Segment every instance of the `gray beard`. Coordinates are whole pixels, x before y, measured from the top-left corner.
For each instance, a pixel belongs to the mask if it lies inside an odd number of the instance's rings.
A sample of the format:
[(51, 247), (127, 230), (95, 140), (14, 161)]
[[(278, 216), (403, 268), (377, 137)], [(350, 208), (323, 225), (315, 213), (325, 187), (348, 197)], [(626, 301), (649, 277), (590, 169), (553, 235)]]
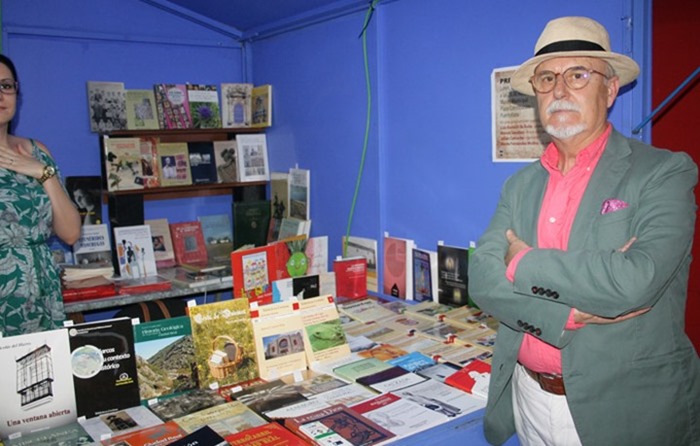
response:
[(578, 124), (571, 126), (557, 127), (550, 125), (545, 126), (545, 130), (548, 134), (554, 138), (559, 139), (566, 139), (571, 138), (580, 134), (585, 130), (585, 124)]

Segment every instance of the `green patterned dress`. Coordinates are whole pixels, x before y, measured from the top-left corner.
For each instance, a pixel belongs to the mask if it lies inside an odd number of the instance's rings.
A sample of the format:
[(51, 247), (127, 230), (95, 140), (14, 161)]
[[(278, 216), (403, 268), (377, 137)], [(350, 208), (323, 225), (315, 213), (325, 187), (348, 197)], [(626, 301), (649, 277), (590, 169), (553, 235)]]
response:
[[(65, 317), (61, 292), (59, 271), (46, 241), (52, 234), (53, 217), (50, 200), (43, 187), (35, 178), (0, 168), (0, 331), (4, 336), (8, 336), (45, 330), (60, 327)], [(32, 141), (34, 157), (46, 164), (56, 167), (54, 161)]]

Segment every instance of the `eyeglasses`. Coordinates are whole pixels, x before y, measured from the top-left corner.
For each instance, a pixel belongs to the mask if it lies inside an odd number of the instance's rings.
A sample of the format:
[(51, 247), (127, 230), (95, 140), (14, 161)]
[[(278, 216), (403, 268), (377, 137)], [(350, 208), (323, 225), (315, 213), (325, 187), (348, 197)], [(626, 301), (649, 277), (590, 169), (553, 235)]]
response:
[(17, 94), (19, 86), (19, 82), (7, 79), (6, 79), (4, 80), (0, 80), (0, 93), (7, 95), (13, 95)]
[(562, 73), (555, 73), (551, 71), (542, 71), (533, 75), (529, 81), (537, 93), (549, 93), (554, 89), (557, 76), (560, 75), (567, 87), (573, 90), (578, 90), (584, 88), (589, 82), (592, 74), (598, 74), (602, 76), (606, 79), (609, 79), (609, 76), (596, 70), (577, 66), (569, 68)]

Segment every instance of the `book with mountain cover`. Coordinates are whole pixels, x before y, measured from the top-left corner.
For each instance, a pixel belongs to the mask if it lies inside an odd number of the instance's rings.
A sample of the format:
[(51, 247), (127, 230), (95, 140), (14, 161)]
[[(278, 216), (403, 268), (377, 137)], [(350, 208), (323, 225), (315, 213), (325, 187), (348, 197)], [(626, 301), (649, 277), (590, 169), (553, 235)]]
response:
[(205, 243), (208, 259), (210, 264), (225, 264), (230, 266), (230, 255), (233, 250), (233, 231), (229, 214), (218, 214), (200, 215), (197, 218), (201, 225)]

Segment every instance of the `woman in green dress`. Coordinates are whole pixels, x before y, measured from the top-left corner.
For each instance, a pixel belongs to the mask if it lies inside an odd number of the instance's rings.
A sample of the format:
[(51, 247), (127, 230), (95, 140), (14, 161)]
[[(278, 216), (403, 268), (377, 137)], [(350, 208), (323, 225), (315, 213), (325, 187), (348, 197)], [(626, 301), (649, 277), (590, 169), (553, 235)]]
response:
[(0, 335), (9, 336), (57, 328), (65, 318), (62, 299), (59, 272), (46, 241), (54, 233), (71, 246), (79, 238), (81, 228), (79, 214), (59, 180), (56, 164), (43, 144), (34, 140), (11, 135), (11, 121), (16, 114), (19, 91), (16, 69), (10, 59), (0, 53)]

